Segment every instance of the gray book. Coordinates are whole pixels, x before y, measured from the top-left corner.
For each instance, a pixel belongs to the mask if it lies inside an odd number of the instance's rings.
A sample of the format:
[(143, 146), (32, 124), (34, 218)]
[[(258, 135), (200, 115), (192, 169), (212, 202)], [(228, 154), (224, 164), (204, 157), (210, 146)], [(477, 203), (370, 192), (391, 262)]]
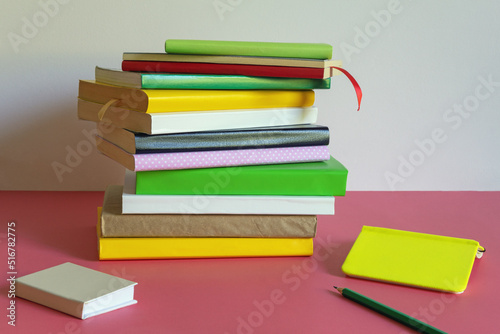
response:
[(84, 319), (114, 310), (137, 303), (134, 299), (134, 287), (137, 283), (68, 262), (63, 264), (33, 273), (16, 279), (16, 296), (23, 298), (74, 316), (78, 318)]

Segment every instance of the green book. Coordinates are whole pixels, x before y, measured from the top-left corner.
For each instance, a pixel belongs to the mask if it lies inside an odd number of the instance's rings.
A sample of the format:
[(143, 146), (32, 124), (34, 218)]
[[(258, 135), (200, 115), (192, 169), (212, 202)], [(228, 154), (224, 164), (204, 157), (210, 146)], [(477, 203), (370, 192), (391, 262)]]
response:
[(347, 176), (348, 170), (339, 162), (332, 157), (328, 161), (316, 162), (233, 167), (175, 170), (168, 170), (136, 172), (136, 194), (167, 195), (262, 195), (323, 196), (345, 196)]
[(290, 78), (266, 77), (260, 77), (236, 75), (183, 74), (161, 73), (142, 73), (125, 71), (96, 67), (95, 72), (95, 77), (97, 82), (118, 86), (135, 88), (140, 89), (200, 89), (247, 90), (299, 90), (322, 89), (330, 89), (330, 78), (324, 79)]
[(166, 53), (185, 54), (226, 55), (245, 56), (277, 57), (290, 58), (325, 59), (330, 59), (332, 56), (332, 46), (324, 43), (288, 43), (266, 42), (225, 41), (199, 40), (190, 40), (170, 39), (165, 41), (165, 49)]

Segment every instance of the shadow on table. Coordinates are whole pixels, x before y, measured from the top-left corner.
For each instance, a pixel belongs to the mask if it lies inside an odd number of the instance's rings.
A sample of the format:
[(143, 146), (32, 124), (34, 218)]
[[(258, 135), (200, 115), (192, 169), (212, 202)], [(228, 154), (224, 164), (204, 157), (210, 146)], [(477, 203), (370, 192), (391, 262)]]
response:
[[(46, 259), (51, 257), (58, 258), (76, 258), (91, 261), (98, 261), (96, 228), (97, 218), (97, 206), (102, 206), (103, 192), (25, 192), (23, 200), (31, 205), (28, 214), (22, 214), (17, 218), (16, 231), (19, 240), (16, 246), (20, 256), (27, 260), (33, 260), (42, 256)], [(31, 257), (31, 259), (24, 258)]]
[(354, 242), (353, 240), (346, 241), (340, 242), (333, 242), (327, 238), (325, 241), (319, 238), (314, 242), (316, 242), (315, 253), (314, 257), (320, 264), (320, 266), (323, 266), (328, 274), (339, 277), (345, 277), (345, 274), (343, 273), (341, 268)]

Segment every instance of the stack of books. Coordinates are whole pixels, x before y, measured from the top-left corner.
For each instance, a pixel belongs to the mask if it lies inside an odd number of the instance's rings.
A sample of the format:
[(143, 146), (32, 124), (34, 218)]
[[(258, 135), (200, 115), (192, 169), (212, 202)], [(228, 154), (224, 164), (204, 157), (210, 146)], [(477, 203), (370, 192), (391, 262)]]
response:
[(102, 207), (98, 209), (99, 256), (100, 260), (288, 256), (312, 256), (318, 215), (333, 215), (335, 196), (345, 196), (347, 169), (331, 156), (328, 148), (330, 136), (328, 127), (316, 124), (318, 111), (314, 104), (314, 89), (330, 89), (331, 76), (339, 74), (341, 63), (330, 60), (333, 48), (328, 44), (167, 40), (164, 53), (124, 53), (121, 71), (96, 67), (95, 81), (79, 81), (78, 118), (97, 122), (96, 143), (98, 150), (127, 169), (124, 184), (107, 186)]

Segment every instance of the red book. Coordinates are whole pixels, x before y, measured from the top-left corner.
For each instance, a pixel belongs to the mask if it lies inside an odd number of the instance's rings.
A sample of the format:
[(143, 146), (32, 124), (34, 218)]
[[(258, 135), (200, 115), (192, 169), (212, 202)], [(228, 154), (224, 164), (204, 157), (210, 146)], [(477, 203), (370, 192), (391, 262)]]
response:
[(332, 71), (331, 67), (319, 68), (276, 66), (248, 65), (236, 64), (193, 63), (191, 62), (172, 62), (150, 61), (134, 61), (124, 60), (122, 63), (122, 71), (147, 72), (171, 73), (206, 74), (214, 74), (237, 75), (271, 77), (303, 78), (316, 79), (324, 79), (332, 76)]

